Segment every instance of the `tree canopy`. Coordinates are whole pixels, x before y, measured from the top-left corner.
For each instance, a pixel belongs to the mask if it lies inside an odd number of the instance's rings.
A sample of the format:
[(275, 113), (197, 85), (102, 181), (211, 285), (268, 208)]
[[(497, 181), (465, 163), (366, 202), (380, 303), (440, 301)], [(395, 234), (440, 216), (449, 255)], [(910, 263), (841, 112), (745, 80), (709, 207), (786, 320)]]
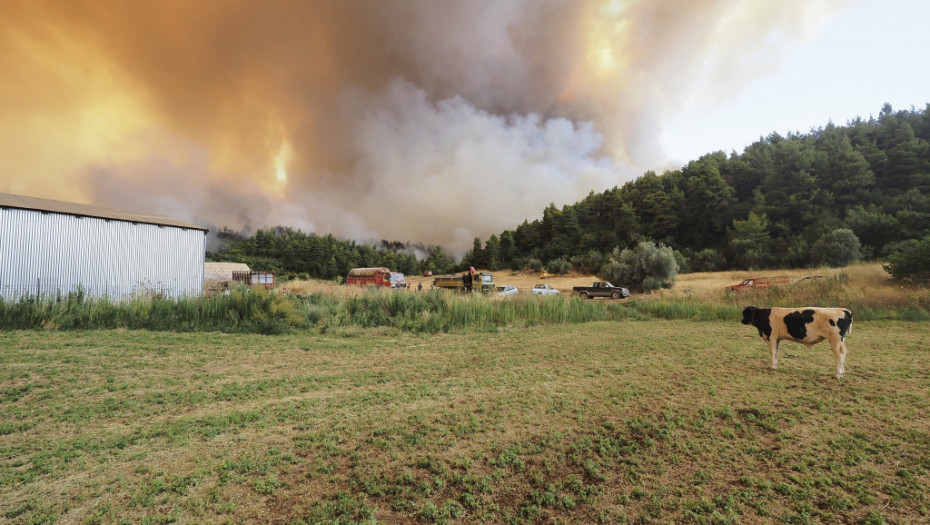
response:
[(576, 262), (578, 256), (593, 250), (606, 258), (616, 249), (634, 248), (643, 240), (659, 242), (684, 255), (690, 269), (714, 270), (838, 264), (861, 257), (871, 259), (887, 256), (906, 240), (923, 238), (930, 223), (930, 104), (924, 110), (895, 111), (886, 104), (877, 118), (857, 119), (844, 126), (830, 124), (806, 134), (770, 135), (750, 145), (741, 153), (712, 152), (680, 168), (659, 175), (651, 171), (628, 183), (599, 193), (592, 192), (579, 202), (558, 208), (552, 203), (543, 212), (542, 218), (496, 235), (512, 235), (515, 246), (500, 262), (509, 267), (512, 261), (565, 259)]

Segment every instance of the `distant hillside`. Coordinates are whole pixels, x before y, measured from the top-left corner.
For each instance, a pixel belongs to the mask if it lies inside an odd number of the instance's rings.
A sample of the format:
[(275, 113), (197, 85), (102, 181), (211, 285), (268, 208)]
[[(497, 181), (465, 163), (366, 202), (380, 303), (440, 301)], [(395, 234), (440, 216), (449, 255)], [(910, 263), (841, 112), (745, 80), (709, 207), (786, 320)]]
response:
[(806, 134), (783, 136), (773, 134), (747, 147), (742, 154), (718, 152), (708, 154), (680, 169), (658, 175), (652, 171), (635, 180), (558, 209), (552, 204), (544, 210), (542, 219), (525, 223), (484, 240), (475, 239), (474, 249), (466, 255), (464, 263), (485, 267), (515, 267), (560, 261), (582, 271), (596, 272), (601, 261), (614, 250), (630, 247), (643, 240), (659, 241), (679, 251), (691, 271), (778, 267), (803, 267), (827, 262), (836, 230), (850, 230), (858, 241), (862, 258), (869, 259), (884, 256), (905, 240), (922, 238), (930, 225), (930, 104), (922, 111), (894, 111), (887, 103), (877, 118), (857, 119), (842, 127), (831, 124)]
[(741, 153), (712, 152), (678, 169), (658, 175), (652, 171), (635, 180), (558, 209), (549, 204), (538, 221), (526, 222), (483, 240), (478, 238), (461, 262), (454, 261), (439, 247), (384, 241), (377, 248), (280, 226), (244, 239), (228, 232), (219, 232), (224, 247), (207, 255), (209, 261), (247, 262), (252, 268), (270, 270), (284, 276), (336, 279), (355, 266), (387, 266), (411, 275), (427, 270), (441, 273), (474, 266), (493, 269), (550, 267), (596, 274), (609, 255), (645, 240), (664, 243), (677, 251), (684, 271), (710, 271), (753, 268), (795, 268), (824, 264), (836, 250), (853, 247), (863, 260), (886, 256), (907, 240), (924, 238), (930, 225), (930, 104), (921, 111), (895, 111), (886, 103), (877, 118), (857, 119), (842, 127), (831, 124), (806, 134), (771, 135), (752, 144)]

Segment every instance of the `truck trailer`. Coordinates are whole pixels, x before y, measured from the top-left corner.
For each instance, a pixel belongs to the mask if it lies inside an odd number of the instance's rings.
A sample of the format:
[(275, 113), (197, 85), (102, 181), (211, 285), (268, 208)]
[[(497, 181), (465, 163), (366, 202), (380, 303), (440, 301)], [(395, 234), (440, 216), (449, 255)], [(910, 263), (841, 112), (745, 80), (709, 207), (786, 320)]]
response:
[(355, 268), (349, 271), (346, 281), (346, 285), (369, 286), (383, 286), (391, 288), (406, 288), (405, 275), (399, 272), (392, 272), (386, 267), (375, 267), (373, 268)]
[(479, 291), (483, 293), (488, 293), (496, 291), (492, 273), (479, 272), (475, 273), (467, 272), (460, 275), (443, 275), (434, 277), (433, 288), (442, 289), (454, 290), (462, 292)]

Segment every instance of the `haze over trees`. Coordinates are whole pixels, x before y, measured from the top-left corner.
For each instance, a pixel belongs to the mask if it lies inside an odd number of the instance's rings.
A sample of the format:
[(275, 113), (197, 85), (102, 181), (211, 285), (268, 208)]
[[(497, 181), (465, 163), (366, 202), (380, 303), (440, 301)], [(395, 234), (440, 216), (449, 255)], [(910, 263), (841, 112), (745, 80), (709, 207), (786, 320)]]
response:
[(735, 269), (786, 268), (820, 265), (842, 266), (859, 259), (886, 258), (928, 236), (930, 225), (930, 109), (895, 111), (887, 103), (876, 118), (851, 120), (846, 126), (828, 125), (805, 134), (770, 135), (748, 146), (741, 154), (718, 151), (703, 156), (681, 168), (660, 174), (649, 172), (629, 183), (598, 193), (592, 192), (579, 202), (558, 208), (552, 203), (542, 211), (542, 217), (474, 242), (473, 248), (457, 263), (437, 247), (384, 241), (377, 247), (277, 227), (243, 239), (228, 239), (225, 250), (207, 255), (212, 260), (237, 260), (282, 273), (328, 279), (344, 276), (350, 267), (384, 265), (409, 274), (425, 270), (444, 272), (473, 266), (493, 269), (535, 267), (564, 271), (570, 268), (596, 273), (625, 250), (635, 250), (644, 241), (667, 247), (676, 254), (680, 272)]

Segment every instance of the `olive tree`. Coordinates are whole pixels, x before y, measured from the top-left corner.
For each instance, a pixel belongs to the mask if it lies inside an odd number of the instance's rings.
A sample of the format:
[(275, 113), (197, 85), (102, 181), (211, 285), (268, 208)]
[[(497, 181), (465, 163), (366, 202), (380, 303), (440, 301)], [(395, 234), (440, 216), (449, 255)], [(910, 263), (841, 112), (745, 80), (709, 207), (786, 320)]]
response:
[(601, 277), (619, 286), (624, 286), (645, 291), (655, 290), (661, 288), (670, 288), (674, 283), (679, 268), (673, 249), (663, 244), (644, 240), (632, 249), (623, 249), (615, 248), (606, 264), (602, 266)]
[(547, 272), (555, 274), (566, 274), (571, 268), (571, 264), (564, 257), (560, 257), (552, 260), (546, 265)]
[(815, 263), (826, 264), (831, 267), (839, 267), (846, 266), (858, 260), (861, 256), (861, 243), (853, 231), (849, 229), (837, 229), (821, 237), (813, 246), (811, 250), (811, 256)]

